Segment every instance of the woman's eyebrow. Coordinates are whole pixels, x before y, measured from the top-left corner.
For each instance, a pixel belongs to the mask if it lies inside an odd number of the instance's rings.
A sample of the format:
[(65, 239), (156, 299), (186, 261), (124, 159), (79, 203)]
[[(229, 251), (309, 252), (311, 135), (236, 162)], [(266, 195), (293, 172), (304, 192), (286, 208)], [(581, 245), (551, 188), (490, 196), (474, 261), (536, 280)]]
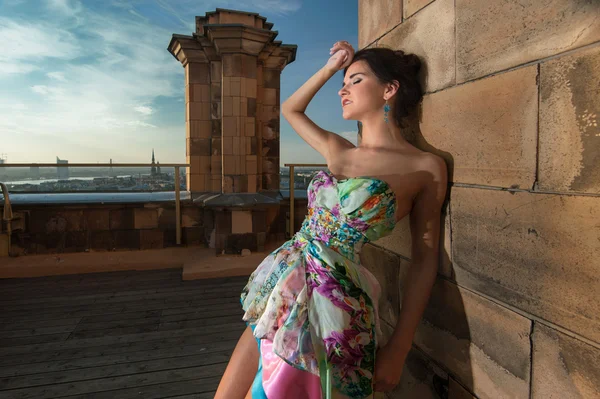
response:
[[(355, 76), (361, 74), (365, 75), (363, 74), (365, 73), (359, 72), (353, 74), (348, 78), (351, 79)], [(342, 88), (345, 84), (345, 83), (343, 80), (342, 84)]]

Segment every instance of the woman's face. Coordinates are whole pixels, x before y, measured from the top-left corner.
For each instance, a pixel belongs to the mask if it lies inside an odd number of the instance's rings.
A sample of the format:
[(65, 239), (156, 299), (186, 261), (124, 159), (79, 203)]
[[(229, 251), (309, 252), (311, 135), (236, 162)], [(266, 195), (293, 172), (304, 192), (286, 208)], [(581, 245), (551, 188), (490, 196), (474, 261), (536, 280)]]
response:
[(366, 61), (361, 60), (354, 63), (349, 66), (345, 75), (342, 88), (338, 93), (341, 98), (343, 118), (347, 120), (362, 120), (365, 115), (369, 113), (381, 109), (385, 101), (383, 98), (385, 88), (371, 71)]

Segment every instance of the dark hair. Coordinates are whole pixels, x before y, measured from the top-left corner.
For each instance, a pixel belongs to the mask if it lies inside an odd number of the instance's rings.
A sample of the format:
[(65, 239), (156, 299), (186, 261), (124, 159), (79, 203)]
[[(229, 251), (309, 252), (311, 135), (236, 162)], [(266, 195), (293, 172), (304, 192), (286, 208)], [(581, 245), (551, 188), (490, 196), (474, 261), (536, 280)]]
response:
[[(421, 101), (423, 97), (423, 91), (419, 79), (419, 72), (421, 68), (421, 61), (417, 55), (404, 53), (402, 50), (395, 50), (384, 47), (371, 48), (363, 49), (355, 53), (351, 64), (361, 60), (365, 61), (381, 83), (391, 83), (396, 79), (399, 83), (399, 88), (396, 95), (395, 105), (393, 111), (394, 120), (401, 126), (403, 126), (402, 120), (413, 112)], [(344, 75), (345, 75), (349, 66), (344, 69)]]

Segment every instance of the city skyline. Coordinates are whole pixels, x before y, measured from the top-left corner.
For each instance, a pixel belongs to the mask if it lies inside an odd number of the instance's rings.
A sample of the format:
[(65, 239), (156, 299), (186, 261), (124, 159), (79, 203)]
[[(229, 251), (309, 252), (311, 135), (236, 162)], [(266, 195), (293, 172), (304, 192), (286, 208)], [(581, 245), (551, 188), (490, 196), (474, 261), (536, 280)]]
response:
[[(147, 153), (153, 148), (160, 148), (164, 163), (185, 163), (184, 83), (182, 66), (169, 54), (166, 48), (173, 33), (190, 34), (194, 31), (195, 17), (218, 7), (258, 12), (272, 22), (279, 33), (277, 40), (298, 45), (297, 60), (283, 70), (281, 85), (282, 102), (326, 62), (332, 42), (345, 39), (357, 46), (357, 4), (340, 0), (321, 4), (314, 0), (298, 1), (207, 1), (202, 3), (186, 0), (168, 3), (161, 1), (113, 1), (107, 4), (82, 2), (71, 0), (46, 0), (40, 3), (45, 12), (41, 13), (29, 2), (10, 0), (0, 4), (0, 40), (10, 44), (7, 51), (0, 55), (0, 139), (8, 163), (52, 163), (56, 153), (73, 163), (117, 162), (122, 163), (147, 162)], [(337, 92), (343, 77), (339, 73), (316, 95), (306, 112), (321, 127), (340, 134), (356, 143), (356, 122), (343, 120)], [(281, 164), (293, 162), (324, 163), (323, 158), (300, 138), (282, 117), (281, 122)], [(332, 12), (337, 18), (328, 17)]]

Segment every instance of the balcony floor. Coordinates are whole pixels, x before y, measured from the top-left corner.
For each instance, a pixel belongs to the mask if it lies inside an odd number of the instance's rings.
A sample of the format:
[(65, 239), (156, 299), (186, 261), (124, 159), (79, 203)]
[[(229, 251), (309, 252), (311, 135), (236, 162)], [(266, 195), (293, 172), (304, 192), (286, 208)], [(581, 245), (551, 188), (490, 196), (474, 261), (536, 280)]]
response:
[(145, 271), (126, 271), (18, 279), (0, 279), (0, 398), (144, 398), (212, 398), (230, 355), (245, 327), (238, 295), (249, 277), (234, 277), (202, 280), (182, 281), (180, 268)]

